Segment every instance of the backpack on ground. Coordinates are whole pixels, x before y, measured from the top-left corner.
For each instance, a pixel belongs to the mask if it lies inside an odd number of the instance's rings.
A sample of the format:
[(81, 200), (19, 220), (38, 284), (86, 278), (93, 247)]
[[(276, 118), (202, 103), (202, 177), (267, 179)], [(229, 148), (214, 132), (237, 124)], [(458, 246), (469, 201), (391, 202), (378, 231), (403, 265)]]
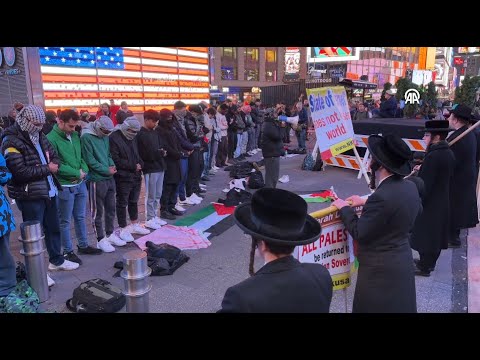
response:
[(115, 313), (122, 309), (126, 303), (126, 298), (120, 289), (114, 286), (108, 281), (96, 278), (98, 279), (92, 279), (82, 283), (73, 291), (73, 297), (66, 302), (66, 305), (69, 310), (79, 313)]
[(262, 172), (256, 171), (249, 175), (248, 182), (248, 187), (251, 189), (259, 189), (264, 187), (266, 185), (265, 184)]

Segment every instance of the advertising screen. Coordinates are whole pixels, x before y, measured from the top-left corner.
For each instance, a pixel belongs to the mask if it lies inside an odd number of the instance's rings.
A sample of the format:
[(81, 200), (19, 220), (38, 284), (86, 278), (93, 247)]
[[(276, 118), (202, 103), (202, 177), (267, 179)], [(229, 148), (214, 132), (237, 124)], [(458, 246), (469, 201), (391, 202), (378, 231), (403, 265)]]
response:
[(330, 62), (337, 61), (358, 60), (359, 58), (358, 54), (356, 54), (356, 48), (352, 47), (307, 47), (307, 54), (308, 62)]

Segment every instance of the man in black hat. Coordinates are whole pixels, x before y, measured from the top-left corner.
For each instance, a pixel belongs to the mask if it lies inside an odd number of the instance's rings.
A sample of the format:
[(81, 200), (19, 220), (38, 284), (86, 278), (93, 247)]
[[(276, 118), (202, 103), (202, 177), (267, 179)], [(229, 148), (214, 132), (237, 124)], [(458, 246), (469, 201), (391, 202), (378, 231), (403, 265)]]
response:
[[(249, 270), (251, 277), (238, 284), (227, 289), (219, 313), (233, 312), (254, 313), (328, 313), (332, 297), (333, 286), (330, 274), (321, 264), (301, 263), (293, 258), (292, 254), (296, 246), (308, 244), (318, 240), (321, 232), (321, 227), (319, 222), (307, 214), (307, 203), (299, 196), (288, 191), (279, 189), (264, 188), (257, 191), (253, 196), (251, 202), (241, 204), (235, 209), (234, 217), (236, 224), (247, 234), (251, 235), (252, 241)], [(256, 249), (266, 264), (254, 274), (253, 267)]]
[[(461, 246), (460, 236), (460, 230), (474, 227), (479, 222), (476, 195), (476, 189), (478, 173), (477, 170), (477, 139), (472, 131), (465, 136), (450, 147), (453, 152), (456, 159), (453, 178), (450, 184), (451, 226), (451, 236), (449, 242), (450, 247), (457, 248)], [(472, 116), (472, 108), (462, 104), (457, 104), (452, 107), (448, 120), (451, 126), (455, 131), (447, 137), (447, 141), (451, 142), (468, 129), (469, 123)]]
[(449, 225), (451, 212), (449, 195), (450, 185), (454, 170), (455, 158), (446, 140), (448, 132), (453, 130), (449, 127), (449, 122), (444, 120), (433, 120), (425, 122), (425, 128), (420, 130), (426, 133), (423, 138), (427, 146), (426, 154), (417, 176), (422, 179), (424, 184), (423, 211), (421, 215), (417, 217), (410, 240), (411, 247), (419, 252), (420, 260), (415, 260), (416, 270), (416, 275), (429, 276), (435, 267), (436, 262), (441, 253), (441, 249), (447, 249), (450, 231)]
[[(358, 243), (358, 252), (359, 268), (353, 304), (353, 312), (373, 312), (390, 313), (394, 312), (411, 313), (416, 312), (416, 298), (412, 251), (409, 244), (409, 234), (422, 207), (419, 191), (414, 183), (403, 178), (410, 173), (411, 150), (401, 138), (394, 134), (385, 136), (373, 135), (368, 138), (368, 148), (372, 156), (369, 166), (372, 174), (371, 186), (377, 190), (366, 200), (356, 195), (350, 197), (345, 200), (338, 199), (332, 203), (339, 209), (342, 221), (350, 234)], [(351, 201), (353, 206), (363, 206), (361, 217), (358, 217), (346, 201)], [(379, 178), (378, 187), (374, 181)]]

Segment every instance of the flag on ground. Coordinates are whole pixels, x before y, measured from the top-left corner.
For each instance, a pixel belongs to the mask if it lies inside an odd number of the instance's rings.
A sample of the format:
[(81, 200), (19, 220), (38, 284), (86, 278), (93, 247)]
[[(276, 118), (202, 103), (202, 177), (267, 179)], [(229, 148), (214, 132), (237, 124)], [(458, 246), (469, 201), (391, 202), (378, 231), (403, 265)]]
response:
[(235, 207), (228, 207), (222, 204), (217, 203), (213, 203), (174, 223), (177, 226), (185, 226), (206, 233), (210, 233), (209, 238), (219, 235), (234, 225), (233, 217), (229, 215), (233, 214)]
[(337, 197), (335, 193), (331, 190), (324, 190), (319, 192), (315, 193), (300, 195), (307, 203), (320, 203), (334, 201)]

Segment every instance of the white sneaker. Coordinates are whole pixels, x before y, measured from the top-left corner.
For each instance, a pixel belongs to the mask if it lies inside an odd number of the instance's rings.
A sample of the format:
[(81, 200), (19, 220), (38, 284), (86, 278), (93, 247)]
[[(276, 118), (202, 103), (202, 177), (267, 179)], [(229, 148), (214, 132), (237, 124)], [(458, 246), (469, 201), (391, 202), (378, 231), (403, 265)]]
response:
[(156, 219), (152, 219), (145, 222), (145, 226), (152, 229), (160, 229), (161, 227), (161, 225), (157, 222), (154, 220)]
[(153, 220), (158, 224), (161, 226), (168, 224), (168, 223), (159, 217), (155, 217)]
[(183, 206), (188, 205), (193, 205), (197, 204), (188, 198), (187, 198), (183, 201), (179, 200), (177, 203)]
[(194, 196), (196, 194), (192, 194), (189, 198), (186, 199), (188, 200), (195, 205), (201, 203), (201, 200), (198, 200), (198, 197)]
[(102, 250), (103, 252), (107, 253), (114, 252), (115, 250), (115, 249), (111, 244), (106, 237), (101, 240), (102, 241), (97, 242), (97, 248)]
[(132, 224), (128, 227), (128, 231), (132, 234), (134, 234), (145, 235), (150, 234), (150, 230), (147, 229), (143, 227), (138, 223), (134, 223), (136, 224)]
[(50, 277), (48, 273), (47, 274), (47, 279), (48, 287), (51, 287), (55, 285), (55, 281)]
[(212, 166), (212, 169), (216, 171), (218, 171), (220, 168), (216, 166)]
[[(125, 227), (127, 228), (123, 228), (121, 229), (118, 237), (125, 242), (125, 243), (134, 241), (134, 238), (130, 232), (130, 226)], [(122, 245), (116, 245), (119, 246), (124, 246)]]
[(259, 152), (262, 150), (259, 148), (256, 149), (258, 153)]
[(257, 150), (255, 149), (250, 152), (253, 154), (253, 155), (257, 153)]
[(175, 209), (179, 211), (184, 212), (186, 211), (186, 209), (182, 207), (178, 202), (175, 206)]
[(63, 270), (68, 271), (77, 269), (79, 266), (79, 264), (68, 260), (64, 260), (64, 262), (60, 265), (57, 266), (53, 264), (49, 263), (48, 270), (55, 271)]
[[(121, 239), (114, 233), (112, 233), (109, 237), (105, 238), (110, 242), (110, 244), (117, 246), (125, 246), (127, 242)], [(131, 237), (131, 234), (130, 235)]]
[(199, 187), (203, 189), (207, 189), (207, 185), (201, 184), (200, 182)]

